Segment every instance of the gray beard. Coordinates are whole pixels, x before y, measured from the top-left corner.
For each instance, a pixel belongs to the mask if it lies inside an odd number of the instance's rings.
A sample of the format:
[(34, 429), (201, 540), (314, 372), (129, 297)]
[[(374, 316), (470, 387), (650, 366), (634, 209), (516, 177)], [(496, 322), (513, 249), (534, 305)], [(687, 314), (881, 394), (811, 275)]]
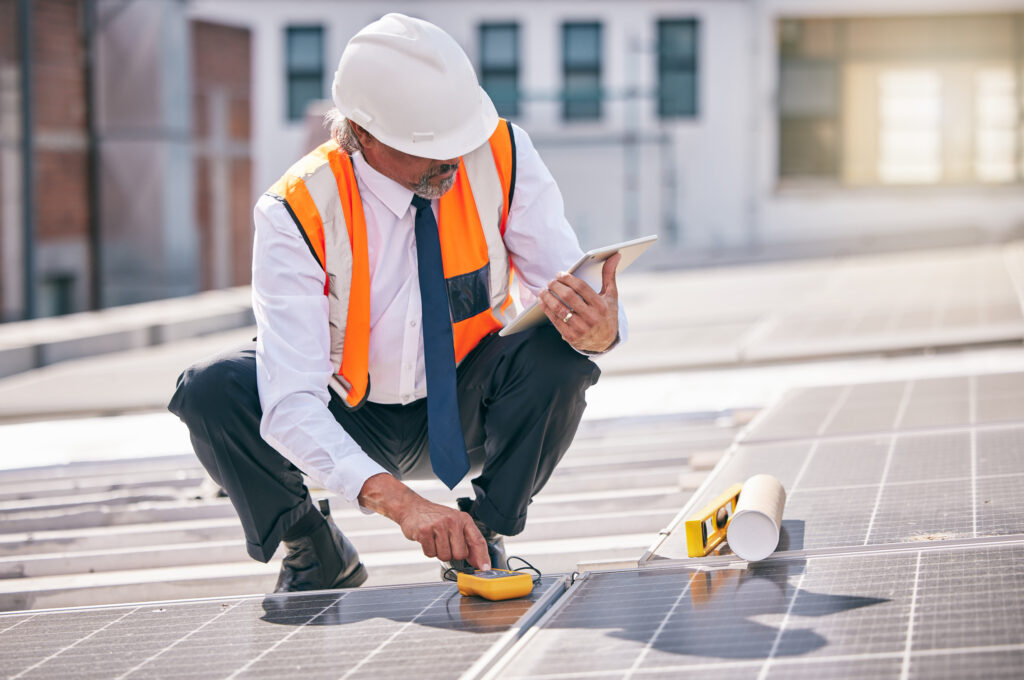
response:
[(450, 177), (442, 180), (440, 184), (436, 186), (430, 184), (430, 180), (434, 175), (429, 172), (421, 176), (417, 184), (413, 190), (415, 194), (424, 198), (431, 200), (439, 198), (450, 190), (454, 184), (458, 174), (458, 170)]

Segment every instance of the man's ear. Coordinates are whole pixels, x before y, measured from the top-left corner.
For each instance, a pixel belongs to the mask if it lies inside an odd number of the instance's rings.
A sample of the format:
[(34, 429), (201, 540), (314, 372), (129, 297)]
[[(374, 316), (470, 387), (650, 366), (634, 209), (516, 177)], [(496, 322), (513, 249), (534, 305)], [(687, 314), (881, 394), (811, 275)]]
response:
[(353, 121), (349, 120), (349, 124), (360, 144), (364, 148), (368, 146), (375, 138), (363, 128)]

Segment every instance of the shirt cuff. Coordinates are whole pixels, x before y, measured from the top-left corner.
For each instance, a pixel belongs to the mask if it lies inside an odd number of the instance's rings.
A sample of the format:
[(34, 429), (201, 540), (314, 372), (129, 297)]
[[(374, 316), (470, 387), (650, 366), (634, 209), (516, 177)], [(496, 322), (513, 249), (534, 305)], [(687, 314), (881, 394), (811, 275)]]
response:
[(583, 355), (593, 357), (602, 355), (610, 351), (620, 343), (621, 336), (618, 332), (613, 342), (606, 348), (600, 351), (595, 351), (583, 350), (573, 347), (577, 352)]
[(367, 455), (351, 455), (345, 460), (343, 469), (335, 469), (324, 482), (325, 487), (337, 493), (354, 505), (364, 514), (373, 514), (373, 511), (366, 508), (359, 504), (358, 496), (367, 479), (381, 473), (391, 474)]

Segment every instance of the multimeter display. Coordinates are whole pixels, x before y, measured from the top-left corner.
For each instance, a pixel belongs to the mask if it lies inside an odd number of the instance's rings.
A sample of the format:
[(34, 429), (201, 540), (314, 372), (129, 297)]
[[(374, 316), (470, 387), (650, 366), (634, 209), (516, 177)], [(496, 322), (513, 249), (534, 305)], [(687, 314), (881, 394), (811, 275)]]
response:
[(459, 592), (464, 596), (470, 596), (474, 595), (491, 600), (502, 600), (525, 596), (532, 592), (533, 581), (530, 575), (526, 573), (494, 569), (484, 571), (476, 571), (472, 574), (460, 572), (457, 576), (457, 584)]
[(516, 574), (513, 572), (492, 569), (485, 571), (476, 571), (471, 575), (477, 578), (489, 579), (506, 578)]

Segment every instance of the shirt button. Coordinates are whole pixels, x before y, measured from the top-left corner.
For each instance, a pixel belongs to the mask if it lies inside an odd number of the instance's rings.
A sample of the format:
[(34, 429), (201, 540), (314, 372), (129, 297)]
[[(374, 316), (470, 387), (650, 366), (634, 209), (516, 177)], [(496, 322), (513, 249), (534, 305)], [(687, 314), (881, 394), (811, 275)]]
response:
[(410, 321), (410, 327), (415, 327), (417, 326), (417, 322), (415, 321)]
[(412, 370), (413, 367), (412, 364), (407, 363), (406, 365), (405, 363), (405, 369), (408, 370)]

